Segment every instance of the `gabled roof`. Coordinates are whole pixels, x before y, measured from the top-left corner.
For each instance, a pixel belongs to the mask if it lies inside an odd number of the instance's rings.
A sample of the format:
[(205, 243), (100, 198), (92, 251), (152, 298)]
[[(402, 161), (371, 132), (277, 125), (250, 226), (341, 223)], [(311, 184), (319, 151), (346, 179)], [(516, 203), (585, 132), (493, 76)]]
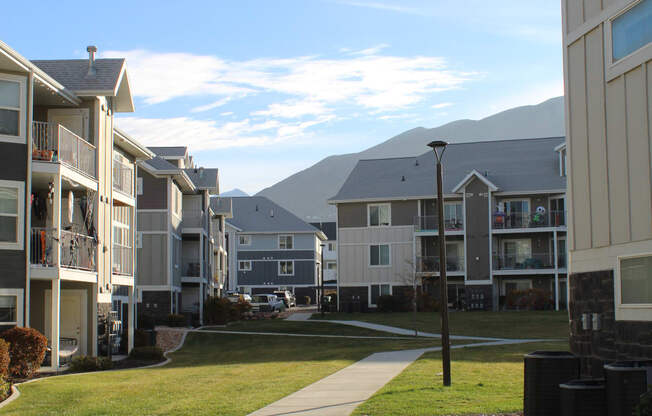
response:
[(464, 177), (460, 183), (453, 188), (452, 192), (457, 193), (462, 191), (474, 178), (479, 180), (485, 184), (491, 191), (497, 191), (499, 188), (484, 176), (474, 169), (468, 175)]
[(253, 196), (251, 197), (232, 197), (233, 218), (227, 220), (228, 223), (246, 233), (282, 233), (286, 232), (299, 233), (316, 233), (321, 239), (326, 240), (326, 236), (319, 230), (265, 197), (259, 196)]
[(219, 173), (217, 168), (206, 168), (200, 167), (198, 168), (182, 169), (191, 180), (197, 189), (202, 190), (208, 190), (210, 193), (215, 194), (219, 193), (219, 179), (218, 177)]
[(183, 146), (153, 146), (148, 148), (157, 155), (162, 157), (166, 159), (173, 159), (184, 158), (188, 153), (187, 147)]
[(155, 156), (154, 154), (139, 142), (120, 129), (114, 126), (114, 144), (118, 146), (139, 160), (148, 160)]
[(57, 60), (33, 60), (32, 63), (79, 96), (111, 96), (116, 97), (116, 104), (115, 111), (122, 112), (133, 112), (134, 108), (126, 67), (126, 61), (122, 58), (113, 58), (109, 59), (96, 59), (94, 63), (97, 74), (90, 76), (88, 72), (89, 63), (88, 59)]
[[(443, 195), (450, 195), (459, 190), (458, 185), (474, 171), (481, 177), (495, 186), (501, 192), (560, 192), (566, 189), (566, 178), (558, 174), (558, 155), (553, 149), (566, 140), (562, 137), (548, 138), (490, 141), (449, 144), (443, 156)], [(412, 157), (360, 160), (355, 167), (337, 194), (328, 202), (333, 203), (366, 200), (404, 199), (425, 197), (432, 198), (436, 195), (435, 161), (433, 151), (428, 151), (418, 157)]]
[(337, 225), (334, 221), (332, 222), (311, 222), (310, 224), (319, 229), (326, 235), (328, 240), (334, 241), (337, 240)]
[(223, 215), (227, 218), (232, 218), (233, 214), (232, 207), (232, 199), (229, 197), (211, 196), (210, 201), (210, 206), (212, 211), (217, 215)]
[(166, 171), (170, 171), (179, 170), (179, 168), (178, 168), (166, 160), (160, 157), (160, 156), (156, 156), (146, 162), (146, 163), (152, 167), (156, 170)]
[(155, 176), (160, 177), (169, 175), (173, 177), (180, 186), (182, 191), (189, 192), (194, 192), (196, 189), (194, 184), (185, 172), (159, 156), (155, 156), (154, 158), (144, 161), (139, 162), (139, 166), (146, 171)]

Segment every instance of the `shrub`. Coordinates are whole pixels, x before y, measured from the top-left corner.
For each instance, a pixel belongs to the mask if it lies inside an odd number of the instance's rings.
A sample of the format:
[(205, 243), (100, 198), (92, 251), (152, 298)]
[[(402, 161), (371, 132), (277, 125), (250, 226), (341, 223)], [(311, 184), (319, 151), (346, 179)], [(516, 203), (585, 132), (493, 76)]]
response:
[(44, 359), (47, 346), (47, 341), (46, 337), (36, 330), (32, 328), (15, 327), (3, 332), (0, 337), (9, 343), (9, 352), (10, 358), (9, 373), (12, 377), (21, 378), (27, 378), (34, 374), (40, 367)]
[(4, 378), (0, 378), (0, 402), (6, 400), (4, 399), (8, 398), (11, 393), (11, 383)]
[(154, 329), (156, 325), (156, 321), (155, 317), (152, 316), (147, 314), (140, 314), (138, 317), (138, 328), (147, 329)]
[(640, 396), (640, 402), (634, 410), (633, 415), (636, 416), (652, 416), (652, 386), (648, 391)]
[(10, 362), (9, 343), (1, 339), (0, 340), (0, 380), (6, 380), (8, 375)]
[(377, 310), (380, 312), (393, 312), (395, 307), (395, 300), (393, 296), (391, 295), (382, 295), (380, 296), (379, 296), (376, 302), (377, 306)]
[(70, 364), (70, 370), (73, 372), (82, 372), (101, 371), (108, 370), (113, 368), (113, 362), (107, 357), (97, 357), (81, 355), (73, 357)]
[(304, 304), (306, 305), (310, 305), (311, 303), (311, 297), (309, 296), (304, 296)]
[(418, 311), (423, 312), (438, 312), (440, 309), (440, 303), (435, 300), (432, 296), (427, 293), (421, 293), (418, 297), (417, 301), (417, 305)]
[(520, 310), (544, 310), (551, 309), (553, 301), (549, 292), (542, 289), (527, 289), (529, 290), (517, 291), (513, 291), (507, 294), (506, 299), (506, 306), (509, 308), (517, 308)]
[(164, 359), (164, 355), (163, 351), (160, 347), (154, 346), (148, 346), (146, 347), (136, 347), (131, 350), (130, 355), (131, 358), (140, 360), (157, 361), (161, 361)]
[(204, 319), (206, 323), (212, 324), (225, 325), (231, 318), (231, 311), (233, 308), (231, 301), (226, 298), (221, 298), (213, 297), (206, 300), (204, 304)]
[(251, 311), (252, 308), (250, 303), (241, 299), (237, 303), (231, 304), (233, 313), (231, 315), (233, 320), (241, 320), (247, 313)]
[(181, 314), (169, 314), (167, 318), (168, 326), (173, 327), (182, 327), (186, 326), (187, 320), (185, 315)]
[(156, 338), (156, 331), (151, 330), (147, 330), (140, 328), (136, 328), (134, 331), (134, 346), (138, 347), (149, 346), (154, 345)]

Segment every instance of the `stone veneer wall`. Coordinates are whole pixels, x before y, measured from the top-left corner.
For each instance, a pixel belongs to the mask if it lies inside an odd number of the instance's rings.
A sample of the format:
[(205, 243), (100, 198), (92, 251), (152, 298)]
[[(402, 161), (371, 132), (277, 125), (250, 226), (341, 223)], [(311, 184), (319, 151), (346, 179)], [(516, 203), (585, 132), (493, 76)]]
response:
[[(570, 274), (570, 290), (569, 305), (570, 327), (570, 343), (571, 351), (581, 357), (582, 374), (598, 377), (602, 376), (602, 365), (606, 362), (620, 360), (652, 359), (652, 322), (626, 321), (616, 321), (614, 307), (614, 270)], [(582, 317), (584, 313), (600, 313), (601, 330), (582, 330)]]

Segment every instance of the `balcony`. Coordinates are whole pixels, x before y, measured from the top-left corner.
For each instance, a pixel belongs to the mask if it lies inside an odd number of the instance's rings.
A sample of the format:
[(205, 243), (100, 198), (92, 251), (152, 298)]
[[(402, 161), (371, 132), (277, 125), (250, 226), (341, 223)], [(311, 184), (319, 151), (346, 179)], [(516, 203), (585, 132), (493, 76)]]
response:
[(133, 184), (133, 171), (132, 167), (114, 159), (113, 162), (113, 187), (117, 190), (125, 194), (133, 197), (134, 193)]
[(182, 228), (206, 228), (207, 220), (207, 216), (204, 211), (200, 210), (189, 210), (183, 209)]
[(553, 255), (548, 254), (532, 254), (528, 256), (518, 255), (493, 255), (493, 270), (531, 270), (554, 269)]
[[(50, 228), (32, 227), (31, 232), (30, 257), (30, 264), (45, 267), (54, 267), (58, 265), (65, 268), (96, 272), (96, 264), (96, 242), (94, 238), (83, 234), (62, 230), (59, 236), (56, 228)], [(57, 247), (59, 248), (58, 252), (59, 258), (57, 258)]]
[(133, 248), (114, 244), (113, 247), (113, 253), (112, 270), (113, 274), (117, 274), (121, 275), (132, 276), (133, 274)]
[[(438, 273), (440, 270), (440, 265), (439, 256), (418, 256), (416, 259), (416, 269), (417, 273)], [(446, 272), (464, 272), (464, 257), (458, 256), (446, 256)]]
[(198, 259), (196, 260), (189, 260), (191, 261), (184, 260), (183, 263), (182, 276), (189, 277), (201, 277), (201, 264)]
[[(439, 225), (439, 216), (415, 216), (414, 221), (415, 232), (437, 232)], [(444, 220), (445, 232), (459, 231), (463, 231), (464, 227), (462, 219), (454, 219), (448, 218)]]
[(566, 226), (566, 211), (551, 211), (543, 214), (535, 212), (533, 213), (518, 212), (514, 213), (507, 213), (497, 212), (493, 214), (493, 230), (508, 229), (546, 228), (555, 227), (562, 227)]
[(58, 162), (62, 163), (91, 177), (96, 179), (96, 148), (91, 144), (64, 127), (58, 124), (45, 122), (33, 121), (32, 138), (33, 144), (32, 159), (37, 161)]

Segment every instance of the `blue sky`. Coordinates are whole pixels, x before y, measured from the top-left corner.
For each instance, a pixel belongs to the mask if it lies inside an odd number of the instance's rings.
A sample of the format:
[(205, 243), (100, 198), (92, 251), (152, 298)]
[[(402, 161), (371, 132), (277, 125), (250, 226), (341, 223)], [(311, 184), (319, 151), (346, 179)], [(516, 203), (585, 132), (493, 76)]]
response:
[(535, 104), (563, 93), (560, 2), (548, 0), (463, 1), (363, 0), (114, 1), (110, 2), (65, 1), (31, 1), (30, 7), (14, 2), (6, 5), (0, 38), (29, 59), (84, 58), (86, 45), (97, 44), (100, 57), (126, 56), (137, 112), (120, 115), (117, 124), (147, 145), (188, 145), (200, 165), (219, 168), (222, 191), (238, 187), (252, 194), (330, 155), (360, 151), (416, 126), (433, 127), (462, 118), (478, 119), (515, 106)]

